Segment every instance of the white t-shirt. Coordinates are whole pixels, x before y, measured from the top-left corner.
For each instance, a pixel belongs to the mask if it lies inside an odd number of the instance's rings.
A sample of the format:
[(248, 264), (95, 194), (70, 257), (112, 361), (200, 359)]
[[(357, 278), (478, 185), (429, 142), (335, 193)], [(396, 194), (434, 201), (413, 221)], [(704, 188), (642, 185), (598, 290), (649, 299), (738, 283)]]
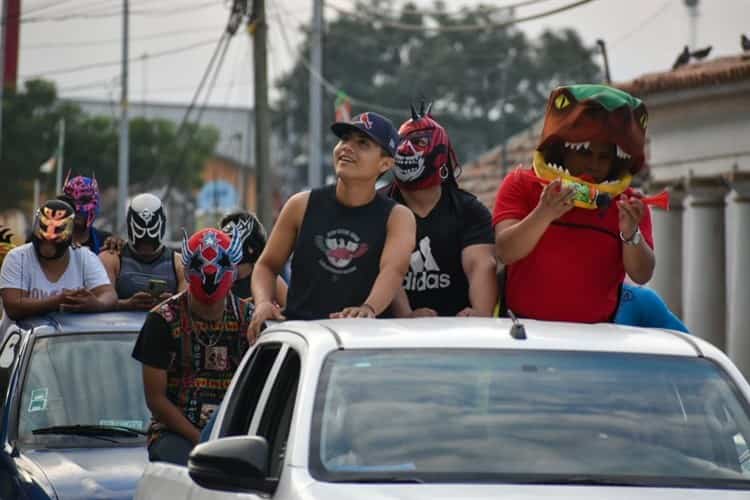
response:
[(7, 288), (26, 290), (31, 298), (37, 299), (60, 293), (65, 289), (85, 288), (90, 290), (110, 283), (108, 276), (99, 258), (87, 247), (70, 247), (70, 257), (68, 266), (60, 278), (54, 282), (49, 282), (42, 269), (32, 243), (27, 243), (11, 250), (4, 259), (0, 273), (0, 290)]

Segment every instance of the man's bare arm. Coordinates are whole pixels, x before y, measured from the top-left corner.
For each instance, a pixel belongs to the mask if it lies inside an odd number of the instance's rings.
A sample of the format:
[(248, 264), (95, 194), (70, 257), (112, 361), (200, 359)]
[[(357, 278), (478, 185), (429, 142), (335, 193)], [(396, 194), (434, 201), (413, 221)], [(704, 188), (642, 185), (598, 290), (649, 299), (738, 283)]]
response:
[(402, 205), (396, 205), (392, 210), (387, 223), (387, 235), (380, 261), (380, 271), (365, 302), (374, 309), (376, 315), (382, 313), (391, 303), (396, 294), (402, 285), (405, 273), (409, 270), (410, 257), (416, 243), (416, 223), (413, 213), (406, 207)]
[(5, 288), (0, 293), (2, 300), (3, 307), (10, 318), (14, 320), (19, 320), (24, 318), (58, 311), (63, 298), (63, 294), (59, 294), (37, 299), (29, 297), (28, 292), (19, 289)]
[(157, 420), (167, 426), (170, 430), (183, 436), (194, 443), (198, 443), (200, 436), (200, 430), (191, 423), (183, 414), (166, 396), (167, 390), (167, 371), (144, 364), (142, 370), (144, 386), (144, 392), (147, 405)]
[(270, 319), (281, 320), (285, 319), (280, 310), (273, 302), (274, 297), (277, 291), (277, 277), (293, 250), (306, 209), (310, 193), (304, 192), (293, 195), (283, 207), (275, 224), (265, 247), (254, 267), (251, 279), (252, 294), (255, 304), (255, 308), (252, 319), (247, 332), (248, 341), (252, 343), (260, 332), (264, 322)]
[(251, 280), (252, 294), (256, 304), (263, 302), (271, 302), (274, 297), (275, 281), (283, 266), (293, 251), (297, 236), (307, 205), (309, 197), (309, 192), (297, 193), (289, 199), (282, 209), (269, 237), (268, 241), (264, 249), (254, 267)]
[(111, 284), (116, 284), (119, 275), (120, 259), (119, 251), (118, 253), (108, 250), (100, 252), (98, 256), (109, 278)]
[(498, 299), (497, 268), (493, 244), (476, 244), (464, 248), (461, 255), (463, 269), (467, 277), (469, 285), (469, 297), (473, 315), (491, 317)]
[(537, 205), (523, 220), (509, 219), (500, 222), (495, 226), (496, 251), (498, 259), (507, 266), (527, 256), (535, 247), (551, 223), (568, 211), (573, 208), (573, 199), (575, 192), (569, 187), (561, 187), (561, 181), (554, 180), (544, 188)]

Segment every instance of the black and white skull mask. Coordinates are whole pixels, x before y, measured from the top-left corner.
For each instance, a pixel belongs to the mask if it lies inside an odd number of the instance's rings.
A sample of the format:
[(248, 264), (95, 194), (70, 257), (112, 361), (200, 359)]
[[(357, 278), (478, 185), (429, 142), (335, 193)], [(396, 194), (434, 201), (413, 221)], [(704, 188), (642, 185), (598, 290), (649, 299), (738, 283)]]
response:
[(135, 246), (136, 242), (143, 240), (148, 240), (154, 243), (156, 247), (159, 247), (166, 231), (166, 219), (164, 210), (160, 199), (154, 195), (149, 193), (145, 193), (134, 197), (128, 210), (127, 219), (127, 229), (129, 242), (131, 246)]

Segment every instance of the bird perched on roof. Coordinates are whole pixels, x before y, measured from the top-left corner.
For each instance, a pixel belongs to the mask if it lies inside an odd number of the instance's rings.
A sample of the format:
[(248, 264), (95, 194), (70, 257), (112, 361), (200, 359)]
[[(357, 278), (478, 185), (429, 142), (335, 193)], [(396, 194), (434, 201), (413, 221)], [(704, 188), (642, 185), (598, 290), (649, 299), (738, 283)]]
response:
[(689, 63), (691, 59), (701, 60), (707, 57), (712, 50), (712, 46), (708, 46), (704, 48), (693, 50), (695, 51), (690, 51), (689, 47), (686, 45), (678, 56), (672, 67), (673, 70), (681, 66), (685, 65)]
[(744, 34), (741, 34), (741, 46), (743, 51), (750, 51), (750, 38)]

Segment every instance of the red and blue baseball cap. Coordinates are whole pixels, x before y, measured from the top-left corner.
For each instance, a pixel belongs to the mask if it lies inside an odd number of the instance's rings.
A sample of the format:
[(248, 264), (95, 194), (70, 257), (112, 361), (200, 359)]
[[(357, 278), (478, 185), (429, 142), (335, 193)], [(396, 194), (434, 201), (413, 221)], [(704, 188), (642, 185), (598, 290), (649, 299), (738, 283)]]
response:
[(364, 112), (354, 117), (348, 122), (336, 122), (331, 125), (331, 129), (336, 136), (341, 138), (344, 133), (354, 130), (362, 132), (386, 150), (392, 158), (395, 156), (396, 151), (399, 141), (399, 135), (396, 129), (390, 120), (379, 114), (374, 112)]

